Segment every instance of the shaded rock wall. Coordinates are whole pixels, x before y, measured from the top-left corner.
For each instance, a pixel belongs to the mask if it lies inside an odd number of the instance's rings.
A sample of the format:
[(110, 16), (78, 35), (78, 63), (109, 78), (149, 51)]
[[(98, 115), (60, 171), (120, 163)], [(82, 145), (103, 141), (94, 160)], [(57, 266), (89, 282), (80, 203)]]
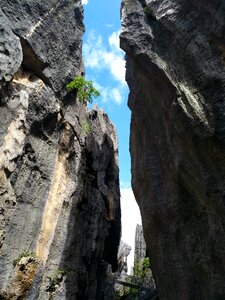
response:
[(122, 23), (121, 46), (127, 53), (127, 81), (130, 87), (129, 106), (132, 112), (130, 146), (132, 161), (132, 184), (136, 199), (141, 210), (145, 238), (160, 299), (225, 299), (225, 288), (223, 280), (225, 273), (224, 263), (225, 235), (225, 204), (224, 200), (225, 182), (225, 161), (224, 157), (225, 147), (224, 139), (225, 133), (225, 71), (224, 60), (225, 6), (224, 1), (188, 1), (184, 0), (172, 1), (161, 0), (157, 1), (125, 0), (122, 5)]
[(67, 95), (65, 85), (75, 77), (83, 74), (82, 48), (83, 22), (83, 9), (80, 1), (21, 1), (8, 1), (2, 0), (0, 7), (0, 134), (0, 299), (111, 299), (110, 265), (114, 271), (117, 267), (117, 252), (120, 236), (120, 213), (118, 163), (118, 147), (115, 129), (104, 112), (95, 108), (90, 112), (84, 103), (77, 102), (74, 94)]

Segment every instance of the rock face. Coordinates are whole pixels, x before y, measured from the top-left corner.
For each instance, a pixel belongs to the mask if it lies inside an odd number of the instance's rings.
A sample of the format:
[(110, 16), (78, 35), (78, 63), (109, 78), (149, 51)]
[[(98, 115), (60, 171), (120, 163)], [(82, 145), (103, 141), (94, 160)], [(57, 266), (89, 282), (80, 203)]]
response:
[(0, 127), (0, 299), (92, 299), (113, 299), (110, 293), (110, 281), (108, 277), (111, 265), (114, 271), (117, 267), (117, 253), (120, 237), (120, 213), (117, 139), (115, 129), (104, 112), (95, 108), (90, 112), (84, 103), (80, 103), (73, 94), (67, 94), (66, 85), (75, 77), (83, 74), (82, 48), (83, 22), (83, 9), (80, 1), (69, 0), (33, 1), (10, 1), (2, 0), (0, 6)]
[(127, 258), (129, 255), (132, 249), (133, 248), (126, 243), (121, 240), (118, 252), (118, 268), (117, 273), (121, 278), (121, 273), (123, 276), (124, 272), (126, 275), (128, 270)]
[(146, 249), (146, 245), (143, 234), (143, 226), (138, 224), (136, 226), (135, 235), (135, 239), (134, 256), (134, 261), (136, 260), (140, 260), (145, 258), (146, 257), (147, 257)]
[(211, 300), (225, 299), (225, 258), (224, 254), (225, 244), (225, 203), (224, 199), (225, 187), (225, 118), (225, 67), (224, 63), (225, 53), (225, 4), (223, 0), (212, 1), (162, 0), (156, 1), (124, 0), (122, 6), (122, 23), (121, 46), (127, 53), (127, 81), (130, 87), (129, 106), (132, 112), (130, 146), (132, 161), (132, 187), (141, 210), (145, 238), (160, 299), (206, 299)]

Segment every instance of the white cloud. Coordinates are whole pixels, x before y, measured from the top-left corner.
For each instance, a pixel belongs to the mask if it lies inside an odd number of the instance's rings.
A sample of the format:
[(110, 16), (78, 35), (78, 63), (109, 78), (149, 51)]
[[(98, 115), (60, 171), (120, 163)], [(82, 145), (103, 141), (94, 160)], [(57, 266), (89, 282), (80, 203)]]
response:
[(118, 57), (116, 58), (115, 58), (111, 65), (111, 73), (113, 74), (114, 78), (115, 78), (123, 84), (125, 84), (125, 63), (124, 59), (120, 58), (122, 57)]
[(95, 35), (94, 31), (91, 31), (88, 36), (88, 42), (85, 43), (83, 47), (83, 49), (85, 64), (86, 67), (95, 68), (103, 68), (101, 65), (101, 56), (105, 53), (102, 46), (102, 38), (100, 35), (98, 36)]
[(82, 0), (82, 3), (83, 5), (87, 5), (88, 4), (88, 0)]
[(96, 35), (95, 31), (91, 31), (88, 36), (87, 41), (84, 45), (83, 50), (85, 62), (86, 67), (101, 69), (108, 69), (112, 76), (113, 76), (114, 80), (119, 81), (121, 85), (125, 85), (125, 62), (123, 58), (123, 53), (119, 46), (119, 31), (114, 32), (109, 36), (108, 41), (108, 45), (104, 45), (101, 35)]
[(119, 105), (122, 103), (123, 95), (122, 97), (123, 89), (120, 84), (115, 87), (111, 87), (109, 86), (105, 87), (100, 85), (96, 80), (93, 80), (93, 84), (96, 89), (100, 92), (101, 99), (103, 103), (109, 102), (113, 102)]
[(111, 91), (112, 97), (117, 104), (121, 104), (122, 100), (122, 96), (119, 88), (113, 88)]
[(122, 102), (126, 86), (125, 77), (125, 62), (123, 58), (123, 53), (119, 46), (119, 31), (116, 31), (111, 34), (108, 39), (107, 44), (104, 44), (102, 36), (95, 33), (95, 31), (90, 31), (88, 35), (87, 42), (84, 44), (83, 49), (84, 58), (85, 62), (85, 66), (94, 70), (105, 70), (109, 72), (113, 78), (111, 86), (104, 87), (95, 82), (96, 88), (100, 91), (102, 100), (103, 103), (110, 101), (120, 105)]
[(133, 267), (134, 255), (134, 247), (135, 233), (136, 225), (138, 224), (142, 224), (139, 208), (137, 204), (133, 194), (132, 189), (128, 188), (122, 188), (121, 191), (121, 201), (122, 223), (122, 240), (126, 243), (132, 247), (131, 253), (129, 254), (128, 259), (128, 263), (129, 271), (129, 273), (132, 265)]
[(109, 101), (110, 97), (110, 88), (108, 87), (103, 87), (98, 84), (95, 85), (98, 90), (99, 90), (102, 100), (103, 103), (105, 103)]
[(109, 42), (109, 44), (112, 48), (113, 47), (118, 51), (120, 51), (119, 41), (119, 37), (120, 31), (115, 31), (117, 32), (113, 32), (109, 38), (108, 40)]

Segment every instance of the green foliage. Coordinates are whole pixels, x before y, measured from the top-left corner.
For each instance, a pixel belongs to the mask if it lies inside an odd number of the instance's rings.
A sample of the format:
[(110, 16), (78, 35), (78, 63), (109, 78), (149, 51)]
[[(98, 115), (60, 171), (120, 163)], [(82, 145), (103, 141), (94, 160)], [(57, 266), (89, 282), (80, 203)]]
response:
[(115, 298), (115, 300), (121, 300), (126, 299), (131, 296), (136, 296), (134, 295), (138, 292), (136, 291), (138, 290), (126, 287), (124, 287), (123, 290), (120, 291), (116, 290), (114, 294)]
[(83, 121), (82, 125), (84, 133), (87, 135), (92, 131), (91, 125), (86, 121)]
[(150, 262), (149, 257), (146, 257), (143, 259), (142, 266), (144, 270), (149, 270), (150, 266)]
[[(141, 259), (136, 259), (134, 263), (133, 272), (133, 276), (130, 276), (126, 278), (126, 282), (129, 283), (134, 284), (140, 287), (143, 286), (148, 286), (148, 284), (151, 278), (150, 262), (148, 256), (147, 258)], [(117, 291), (115, 291), (115, 300), (122, 299), (120, 300), (125, 299), (129, 297), (132, 297), (132, 299), (136, 299), (138, 300), (138, 290), (135, 288), (128, 287), (124, 287), (123, 290)]]
[(22, 249), (22, 251), (19, 255), (18, 257), (13, 260), (13, 266), (15, 267), (20, 260), (24, 257), (36, 257), (36, 253), (32, 251), (26, 249)]
[(56, 290), (56, 286), (62, 281), (63, 277), (64, 276), (66, 275), (66, 271), (62, 269), (58, 269), (56, 270), (48, 277), (49, 281), (49, 284), (46, 290), (46, 291), (51, 293), (55, 291)]
[(115, 300), (120, 300), (121, 298), (120, 292), (116, 290), (114, 294), (115, 296)]
[(79, 101), (84, 102), (90, 102), (90, 104), (93, 100), (93, 98), (96, 98), (100, 96), (100, 94), (98, 90), (94, 88), (93, 83), (92, 81), (86, 81), (84, 77), (79, 76), (75, 78), (74, 79), (74, 80), (70, 82), (70, 83), (66, 85), (68, 92), (76, 91), (77, 92), (77, 96), (79, 100)]
[(153, 13), (152, 12), (152, 11), (149, 6), (145, 6), (144, 9), (145, 16), (146, 14), (147, 16)]
[(115, 298), (115, 300), (121, 300), (126, 299), (132, 297), (132, 299), (138, 300), (138, 298), (136, 298), (137, 293), (138, 293), (137, 289), (126, 287), (124, 287), (123, 290), (118, 291), (116, 290), (114, 294)]
[(146, 257), (146, 258), (138, 260), (137, 258), (134, 263), (133, 274), (136, 280), (137, 284), (143, 285), (142, 284), (146, 281), (148, 281), (150, 274), (150, 262), (148, 257)]

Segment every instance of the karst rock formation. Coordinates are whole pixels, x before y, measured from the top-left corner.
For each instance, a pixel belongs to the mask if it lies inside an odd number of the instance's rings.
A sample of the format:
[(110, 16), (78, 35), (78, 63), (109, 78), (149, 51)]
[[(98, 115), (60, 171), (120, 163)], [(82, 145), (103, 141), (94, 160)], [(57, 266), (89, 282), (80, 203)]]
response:
[(30, 300), (65, 299), (76, 300), (113, 299), (110, 278), (110, 268), (114, 271), (117, 267), (117, 253), (120, 237), (120, 211), (118, 165), (118, 147), (115, 129), (105, 113), (95, 107), (91, 112), (85, 103), (79, 102), (73, 93), (67, 93), (66, 86), (74, 77), (83, 75), (84, 71), (82, 56), (82, 38), (84, 30), (83, 19), (83, 8), (80, 0), (12, 0), (1, 0), (0, 5), (0, 299), (8, 300), (23, 299)]
[(220, 300), (225, 299), (225, 172), (225, 2), (221, 0), (201, 0), (197, 1), (185, 0), (123, 0), (122, 5), (122, 22), (121, 47), (126, 53), (127, 70), (126, 77), (130, 89), (129, 106), (132, 112), (130, 144), (132, 163), (132, 186), (142, 214), (144, 233), (160, 300)]

